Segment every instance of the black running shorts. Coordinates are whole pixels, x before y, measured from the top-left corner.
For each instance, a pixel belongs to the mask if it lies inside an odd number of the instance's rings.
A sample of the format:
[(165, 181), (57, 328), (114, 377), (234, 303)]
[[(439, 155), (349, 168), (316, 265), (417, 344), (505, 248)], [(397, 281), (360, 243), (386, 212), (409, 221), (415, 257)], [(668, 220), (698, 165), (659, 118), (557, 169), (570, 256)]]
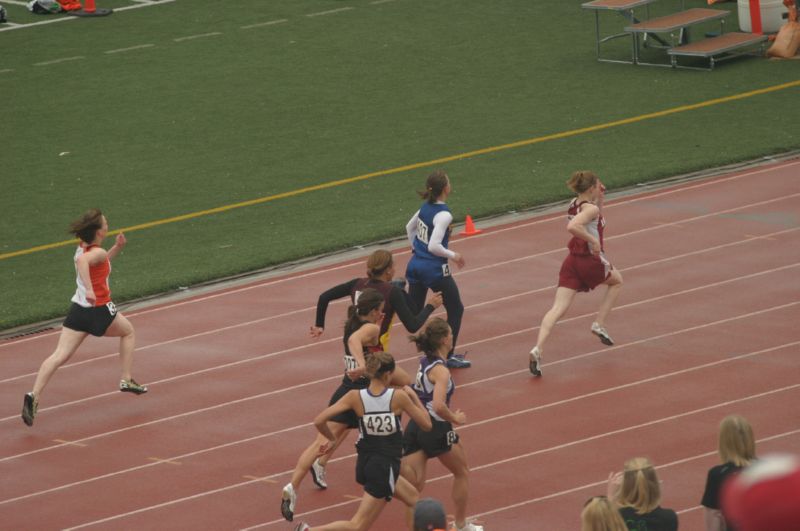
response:
[(409, 455), (421, 450), (424, 451), (428, 458), (432, 458), (450, 451), (453, 444), (458, 443), (459, 437), (453, 428), (451, 423), (446, 421), (441, 421), (431, 418), (433, 426), (429, 433), (420, 429), (413, 419), (410, 420), (403, 434), (403, 455)]
[(117, 311), (112, 301), (107, 304), (102, 306), (88, 307), (84, 307), (76, 303), (72, 303), (63, 324), (64, 327), (77, 331), (85, 332), (98, 337), (103, 336), (117, 315)]
[(396, 481), (398, 480), (400, 473), (400, 459), (392, 458), (380, 454), (372, 453), (359, 453), (357, 458), (356, 475), (356, 479), (359, 484), (363, 485), (366, 493), (375, 498), (390, 501), (394, 494)]

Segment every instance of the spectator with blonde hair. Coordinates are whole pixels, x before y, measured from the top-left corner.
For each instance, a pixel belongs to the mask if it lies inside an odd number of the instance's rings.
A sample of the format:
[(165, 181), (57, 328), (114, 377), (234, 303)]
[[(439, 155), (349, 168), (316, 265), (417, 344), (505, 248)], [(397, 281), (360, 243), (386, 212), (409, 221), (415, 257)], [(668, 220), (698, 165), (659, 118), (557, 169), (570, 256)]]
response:
[(613, 503), (605, 496), (596, 496), (589, 499), (584, 506), (581, 516), (581, 531), (628, 531), (625, 523)]
[(677, 514), (673, 510), (660, 507), (661, 497), (660, 483), (653, 465), (647, 458), (638, 457), (629, 460), (625, 463), (624, 472), (612, 475), (609, 479), (609, 498), (615, 502), (628, 529), (634, 531), (645, 529), (649, 531), (678, 531), (678, 521)]
[(739, 415), (729, 415), (720, 422), (719, 433), (718, 452), (722, 463), (711, 468), (708, 472), (705, 488), (701, 503), (705, 509), (705, 531), (724, 531), (730, 527), (721, 513), (720, 496), (723, 484), (745, 467), (749, 466), (755, 458), (755, 441), (752, 428), (746, 419)]

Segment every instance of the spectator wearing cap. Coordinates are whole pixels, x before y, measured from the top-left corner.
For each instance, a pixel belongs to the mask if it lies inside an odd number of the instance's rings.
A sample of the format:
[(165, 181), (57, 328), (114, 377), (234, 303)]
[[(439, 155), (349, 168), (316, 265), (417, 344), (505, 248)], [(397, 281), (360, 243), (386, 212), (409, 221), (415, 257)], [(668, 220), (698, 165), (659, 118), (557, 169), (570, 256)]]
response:
[(752, 428), (748, 421), (740, 415), (731, 415), (724, 418), (720, 423), (719, 432), (718, 452), (722, 463), (711, 468), (708, 472), (705, 488), (701, 503), (704, 508), (705, 516), (705, 531), (723, 531), (730, 530), (731, 526), (725, 520), (720, 509), (720, 493), (724, 483), (737, 474), (745, 467), (749, 466), (755, 458), (755, 441)]
[(800, 460), (797, 456), (776, 454), (762, 457), (723, 486), (721, 498), (722, 511), (725, 519), (735, 525), (737, 531), (797, 531), (800, 527)]
[(439, 501), (432, 498), (425, 498), (418, 501), (415, 507), (414, 514), (414, 531), (446, 531), (446, 515), (443, 506)]

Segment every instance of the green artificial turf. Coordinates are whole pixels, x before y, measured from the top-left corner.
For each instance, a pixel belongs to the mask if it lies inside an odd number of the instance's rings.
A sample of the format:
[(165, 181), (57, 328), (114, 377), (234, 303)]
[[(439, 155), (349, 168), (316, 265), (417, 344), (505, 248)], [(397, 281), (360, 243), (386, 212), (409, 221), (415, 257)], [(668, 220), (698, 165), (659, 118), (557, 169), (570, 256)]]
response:
[[(117, 302), (350, 246), (403, 235), (405, 223), (419, 203), (415, 194), (432, 168), (447, 169), (456, 191), (449, 201), (457, 219), (525, 208), (567, 197), (564, 181), (574, 169), (594, 169), (612, 188), (797, 149), (797, 86), (581, 133), (575, 131), (799, 81), (798, 62), (738, 58), (705, 72), (602, 63), (595, 61), (594, 16), (574, 0), (438, 0), (398, 0), (377, 4), (364, 0), (240, 0), (232, 5), (209, 0), (178, 0), (96, 19), (59, 22), (0, 33), (0, 144), (3, 153), (0, 171), (0, 255), (66, 240), (68, 221), (94, 205), (106, 211), (112, 229), (129, 227), (382, 171), (382, 175), (182, 221), (128, 232), (129, 248), (115, 261), (111, 287)], [(71, 245), (0, 259), (4, 301), (0, 308), (0, 329), (62, 315), (74, 288)], [(571, 135), (460, 158), (461, 154), (566, 132)], [(631, 55), (625, 39), (604, 46), (604, 54), (622, 58)], [(603, 31), (618, 30), (626, 22), (612, 13), (603, 13)], [(10, 16), (20, 23), (44, 20), (11, 5)], [(679, 0), (662, 0), (653, 7), (656, 15), (679, 8)], [(98, 7), (126, 7), (133, 2), (98, 0)], [(727, 26), (736, 30), (736, 3), (719, 5), (734, 12)], [(704, 0), (686, 0), (687, 7), (705, 7)], [(343, 11), (310, 17), (305, 15), (339, 9)]]

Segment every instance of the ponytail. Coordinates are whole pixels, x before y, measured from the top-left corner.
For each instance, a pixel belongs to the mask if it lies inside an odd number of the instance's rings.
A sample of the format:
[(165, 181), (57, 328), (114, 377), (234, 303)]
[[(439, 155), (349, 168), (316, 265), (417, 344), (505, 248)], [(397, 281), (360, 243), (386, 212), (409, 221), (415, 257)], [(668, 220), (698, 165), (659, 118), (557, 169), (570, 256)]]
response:
[(421, 198), (426, 200), (428, 203), (433, 204), (442, 194), (449, 181), (447, 174), (442, 170), (437, 170), (429, 175), (426, 181), (426, 189), (422, 192), (417, 192)]
[(379, 308), (384, 301), (383, 295), (375, 289), (367, 288), (361, 292), (355, 304), (348, 307), (348, 316), (345, 325), (345, 335), (346, 337), (353, 333), (359, 327), (362, 320), (361, 317), (368, 315), (372, 311)]
[(435, 360), (438, 356), (438, 349), (443, 343), (444, 339), (450, 332), (450, 328), (447, 322), (439, 317), (435, 317), (430, 320), (419, 334), (409, 336), (409, 341), (415, 343), (418, 352), (422, 352), (430, 360)]

